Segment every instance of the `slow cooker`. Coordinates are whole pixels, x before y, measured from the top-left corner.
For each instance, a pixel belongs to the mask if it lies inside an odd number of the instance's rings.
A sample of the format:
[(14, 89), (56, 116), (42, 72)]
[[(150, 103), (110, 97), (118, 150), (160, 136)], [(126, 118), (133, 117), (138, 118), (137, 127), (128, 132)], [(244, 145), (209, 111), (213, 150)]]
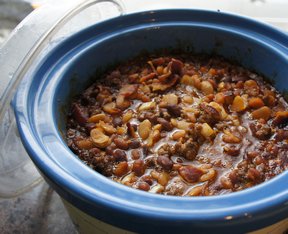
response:
[(101, 231), (105, 229), (108, 233), (117, 232), (162, 233), (241, 233), (254, 231), (282, 221), (281, 226), (287, 229), (288, 205), (287, 171), (267, 182), (246, 190), (227, 195), (207, 197), (176, 197), (153, 194), (135, 190), (114, 182), (90, 169), (69, 150), (64, 139), (65, 129), (65, 113), (72, 96), (82, 91), (89, 83), (94, 73), (116, 63), (132, 58), (143, 51), (152, 52), (161, 48), (181, 49), (189, 53), (217, 54), (234, 61), (269, 78), (280, 92), (287, 90), (288, 64), (288, 36), (281, 32), (265, 24), (240, 16), (214, 11), (177, 9), (179, 10), (158, 10), (134, 13), (118, 17), (93, 25), (70, 36), (30, 66), (24, 74), (13, 102), (18, 127), (22, 142), (32, 160), (44, 178), (62, 198), (75, 222), (80, 226), (95, 222)]

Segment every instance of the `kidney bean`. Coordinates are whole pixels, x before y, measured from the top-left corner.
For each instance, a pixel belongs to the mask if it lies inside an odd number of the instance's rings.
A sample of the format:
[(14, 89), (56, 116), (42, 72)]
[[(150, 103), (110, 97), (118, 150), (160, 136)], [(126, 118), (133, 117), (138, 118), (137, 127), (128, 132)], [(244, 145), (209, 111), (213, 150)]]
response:
[(136, 133), (135, 133), (137, 129), (137, 125), (133, 124), (132, 125), (129, 121), (126, 125), (127, 127), (127, 131), (129, 135), (130, 136), (134, 138), (137, 137)]
[(132, 171), (138, 176), (139, 176), (143, 175), (146, 169), (146, 167), (143, 160), (139, 159), (136, 159), (138, 160), (135, 160), (132, 167)]
[(113, 155), (113, 152), (116, 147), (114, 143), (111, 144), (105, 148), (105, 150), (106, 154), (111, 155)]
[(119, 177), (125, 175), (128, 171), (129, 167), (128, 169), (128, 163), (126, 161), (122, 161), (124, 162), (121, 162), (117, 165), (115, 167), (113, 171), (114, 174)]
[(181, 114), (181, 107), (176, 105), (167, 105), (166, 108), (169, 114), (174, 117), (179, 117)]
[(182, 178), (186, 181), (190, 183), (194, 183), (199, 181), (200, 177), (204, 174), (203, 171), (193, 166), (189, 165), (188, 166), (184, 166), (180, 167), (178, 171)]
[(160, 123), (164, 131), (170, 131), (174, 128), (172, 124), (170, 122), (163, 118), (157, 118), (157, 123), (158, 121), (159, 125)]
[(114, 142), (117, 147), (123, 150), (127, 150), (129, 147), (128, 141), (122, 138), (118, 137), (114, 139)]
[(144, 150), (142, 151), (144, 156), (147, 156), (149, 153), (149, 147), (148, 147), (145, 145), (143, 145), (142, 149)]
[(113, 120), (113, 124), (116, 128), (117, 127), (122, 125), (122, 119), (121, 118), (117, 116), (118, 117), (114, 117)]
[(140, 150), (136, 149), (135, 149), (131, 151), (131, 156), (133, 160), (137, 160), (138, 159), (141, 157), (141, 153)]
[(170, 157), (164, 156), (158, 156), (157, 158), (157, 162), (164, 170), (169, 171), (171, 170), (173, 166), (173, 162), (168, 158)]
[(141, 180), (145, 182), (149, 185), (151, 186), (153, 183), (153, 178), (149, 175), (143, 175), (141, 178)]
[(145, 191), (151, 190), (150, 189), (150, 185), (148, 183), (144, 182), (139, 182), (138, 185), (138, 189)]
[(87, 123), (88, 119), (88, 114), (83, 107), (80, 107), (80, 105), (76, 103), (75, 103), (72, 108), (72, 115), (76, 121), (77, 121), (79, 125), (83, 126)]
[(116, 162), (121, 161), (127, 161), (127, 156), (125, 152), (125, 151), (118, 149), (117, 149), (113, 151), (113, 155)]
[(93, 128), (95, 128), (96, 124), (95, 126), (95, 123), (86, 123), (85, 126), (86, 129), (88, 134), (90, 133)]
[(171, 64), (171, 72), (176, 74), (181, 75), (182, 73), (182, 69), (184, 65), (182, 62), (182, 61), (176, 59), (172, 59)]
[(135, 149), (140, 147), (141, 145), (140, 141), (132, 139), (129, 143), (129, 147), (132, 149)]

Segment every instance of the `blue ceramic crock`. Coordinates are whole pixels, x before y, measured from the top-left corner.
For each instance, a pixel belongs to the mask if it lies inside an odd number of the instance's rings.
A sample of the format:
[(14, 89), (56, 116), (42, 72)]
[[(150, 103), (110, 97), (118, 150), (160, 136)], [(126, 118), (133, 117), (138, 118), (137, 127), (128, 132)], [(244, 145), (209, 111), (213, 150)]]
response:
[(70, 97), (84, 89), (95, 72), (115, 63), (136, 56), (144, 50), (149, 52), (164, 48), (180, 48), (192, 53), (215, 53), (238, 62), (247, 68), (257, 71), (272, 80), (279, 91), (288, 90), (288, 36), (272, 27), (247, 18), (224, 13), (198, 10), (161, 10), (133, 14), (119, 17), (94, 25), (68, 38), (38, 62), (32, 65), (19, 87), (14, 100), (15, 113), (20, 134), (24, 145), (31, 158), (48, 183), (59, 193), (61, 197), (85, 213), (105, 222), (127, 230), (144, 233), (204, 233), (208, 232), (225, 233), (243, 233), (267, 226), (288, 217), (288, 171), (262, 184), (246, 190), (227, 195), (207, 197), (177, 197), (158, 195), (136, 190), (114, 182), (95, 172), (87, 166), (72, 153), (66, 145), (62, 134), (65, 130), (65, 117), (62, 112)]

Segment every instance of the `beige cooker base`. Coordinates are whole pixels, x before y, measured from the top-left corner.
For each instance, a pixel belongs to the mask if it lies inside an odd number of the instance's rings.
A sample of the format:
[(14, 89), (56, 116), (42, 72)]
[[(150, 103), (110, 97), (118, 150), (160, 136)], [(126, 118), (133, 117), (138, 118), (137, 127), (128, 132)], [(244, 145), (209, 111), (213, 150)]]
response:
[[(113, 226), (96, 219), (86, 214), (72, 205), (66, 201), (62, 199), (63, 202), (72, 220), (79, 232), (79, 233), (84, 234), (133, 234), (133, 233)], [(257, 231), (251, 232), (248, 234), (284, 234), (284, 232), (288, 230), (288, 218), (286, 219), (281, 221), (275, 224)]]

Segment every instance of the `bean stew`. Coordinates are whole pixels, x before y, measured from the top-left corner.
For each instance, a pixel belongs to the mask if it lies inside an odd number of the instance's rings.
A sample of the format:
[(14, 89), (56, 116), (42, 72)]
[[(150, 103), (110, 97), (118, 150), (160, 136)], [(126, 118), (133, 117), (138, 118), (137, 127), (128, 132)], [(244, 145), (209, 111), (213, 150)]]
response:
[(66, 137), (68, 146), (79, 158), (96, 171), (115, 181), (134, 188), (159, 194), (181, 196), (207, 196), (224, 194), (242, 190), (266, 181), (281, 173), (288, 168), (288, 104), (281, 95), (266, 81), (261, 76), (219, 57), (213, 57), (177, 54), (173, 56), (142, 56), (122, 64), (107, 72), (80, 95), (74, 98), (67, 119), (67, 132)]

